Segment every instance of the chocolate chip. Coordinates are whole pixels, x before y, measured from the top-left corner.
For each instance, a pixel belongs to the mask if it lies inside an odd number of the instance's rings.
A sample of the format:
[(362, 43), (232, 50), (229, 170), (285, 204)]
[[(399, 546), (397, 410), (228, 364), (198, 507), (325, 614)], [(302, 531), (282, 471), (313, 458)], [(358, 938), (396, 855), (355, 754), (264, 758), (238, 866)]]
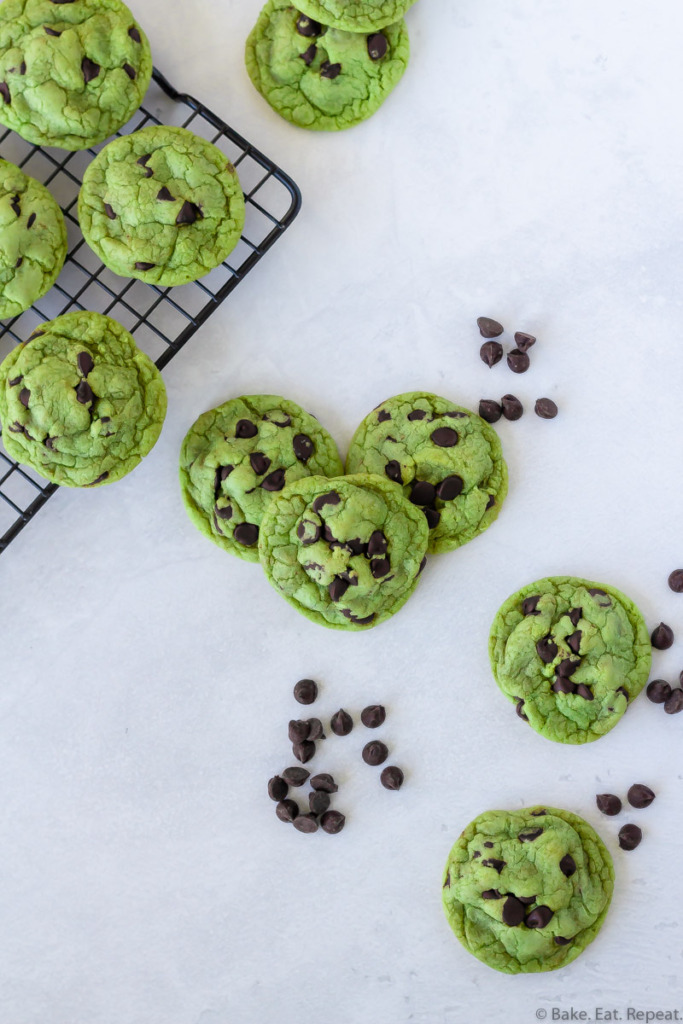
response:
[(626, 851), (630, 851), (636, 848), (640, 843), (642, 839), (642, 830), (635, 824), (630, 823), (623, 825), (618, 834), (619, 846)]
[(139, 271), (147, 271), (153, 269), (156, 265), (155, 263), (139, 261), (134, 264), (135, 269)]
[(642, 809), (649, 806), (655, 800), (655, 794), (650, 788), (643, 784), (634, 784), (629, 789), (627, 795), (627, 799), (632, 806), (638, 809)]
[(518, 420), (523, 414), (523, 405), (516, 396), (507, 393), (501, 400), (503, 415), (507, 420), (514, 421)]
[(270, 418), (266, 413), (263, 417), (264, 420), (271, 422), (278, 428), (285, 428), (291, 425), (291, 418), (289, 415), (280, 412), (279, 414), (282, 418), (278, 420), (274, 419), (271, 415)]
[(457, 433), (453, 428), (445, 427), (440, 427), (431, 433), (431, 439), (437, 446), (446, 448), (455, 446), (458, 442), (459, 437)]
[(83, 376), (87, 377), (94, 367), (94, 362), (89, 352), (84, 351), (78, 354), (77, 361), (78, 369)]
[(254, 423), (247, 419), (241, 419), (236, 423), (235, 433), (235, 437), (243, 439), (253, 437), (257, 435), (258, 429)]
[(253, 471), (256, 475), (265, 475), (271, 464), (271, 460), (261, 452), (252, 452), (249, 457), (250, 464)]
[(494, 494), (490, 494), (486, 505), (485, 510), (486, 511), (490, 510), (496, 503)]
[(671, 590), (677, 593), (683, 592), (683, 569), (676, 569), (668, 576), (668, 584)]
[(379, 559), (373, 559), (370, 563), (370, 570), (373, 578), (380, 579), (388, 575), (391, 569), (390, 559), (386, 558)]
[(436, 497), (436, 488), (431, 484), (425, 481), (413, 481), (410, 497), (410, 501), (414, 504), (422, 506), (433, 504)]
[(360, 538), (353, 538), (345, 542), (345, 547), (354, 555), (362, 555), (367, 553), (367, 547)]
[(293, 440), (293, 451), (298, 461), (305, 463), (313, 454), (315, 450), (313, 441), (306, 434), (297, 434)]
[(479, 416), (486, 421), (490, 423), (495, 423), (501, 418), (503, 411), (502, 406), (493, 400), (483, 399), (479, 403)]
[(515, 710), (517, 715), (524, 721), (528, 722), (528, 718), (524, 712), (523, 709), (525, 702), (522, 698), (515, 697), (516, 706)]
[(547, 664), (551, 663), (557, 655), (558, 651), (558, 647), (549, 634), (539, 640), (536, 645), (537, 652), (542, 661)]
[(314, 791), (309, 794), (309, 808), (312, 813), (316, 815), (320, 815), (327, 811), (330, 805), (330, 798), (329, 794), (323, 791)]
[(381, 771), (380, 781), (384, 788), (394, 791), (401, 789), (404, 779), (404, 773), (398, 766), (388, 766)]
[(382, 409), (378, 412), (377, 419), (378, 422), (383, 422), (391, 420), (391, 415), (387, 410)]
[(289, 786), (295, 787), (299, 787), (303, 785), (309, 777), (310, 773), (307, 770), (297, 766), (293, 766), (284, 770), (281, 776)]
[(304, 740), (304, 741), (292, 744), (292, 750), (294, 755), (297, 760), (304, 764), (311, 760), (315, 754), (315, 744), (308, 740)]
[(243, 546), (248, 547), (254, 546), (258, 541), (259, 529), (256, 525), (245, 522), (237, 525), (233, 533), (234, 539)]
[(315, 498), (312, 506), (315, 513), (320, 513), (326, 505), (336, 506), (341, 503), (341, 499), (338, 493), (334, 491), (330, 491)]
[(544, 809), (540, 809), (535, 811), (530, 812), (532, 817), (533, 816), (543, 816), (547, 815), (547, 811)]
[(415, 409), (406, 416), (409, 421), (419, 421), (423, 420), (426, 416), (426, 411), (419, 409)]
[(26, 388), (22, 388), (19, 394), (19, 401), (25, 408), (29, 407), (30, 396), (31, 394), (30, 390)]
[(522, 612), (524, 616), (540, 614), (537, 607), (540, 599), (540, 595), (534, 595), (523, 600), (522, 605)]
[(524, 919), (526, 911), (525, 905), (521, 902), (513, 895), (508, 895), (502, 910), (502, 915), (503, 923), (511, 927), (516, 927), (521, 924)]
[(388, 748), (382, 741), (371, 741), (363, 747), (362, 753), (362, 757), (366, 764), (373, 766), (377, 766), (383, 763), (388, 756)]
[(317, 832), (318, 828), (318, 823), (315, 815), (310, 813), (300, 814), (294, 819), (293, 824), (296, 829), (302, 833), (311, 834)]
[(518, 841), (523, 842), (532, 842), (536, 840), (539, 836), (543, 834), (543, 828), (536, 828), (538, 829), (529, 830), (518, 834)]
[(305, 37), (313, 37), (321, 35), (322, 28), (321, 24), (309, 18), (305, 14), (300, 14), (297, 19), (296, 24), (296, 29), (299, 34)]
[(670, 685), (666, 680), (658, 679), (650, 682), (647, 687), (646, 693), (649, 700), (654, 703), (659, 704), (665, 703), (671, 695), (672, 689)]
[(342, 67), (341, 63), (336, 63), (332, 64), (328, 61), (324, 61), (321, 65), (320, 72), (321, 77), (328, 79), (334, 79), (341, 73)]
[(317, 48), (315, 44), (311, 44), (304, 52), (299, 54), (299, 56), (304, 62), (306, 66), (310, 67), (315, 59), (317, 52)]
[(485, 338), (495, 338), (501, 335), (504, 329), (502, 325), (493, 319), (486, 317), (477, 317), (477, 323), (481, 336)]
[(86, 486), (90, 487), (95, 486), (99, 484), (108, 478), (110, 472), (106, 471), (96, 478), (96, 479)]
[(140, 157), (136, 162), (136, 163), (144, 168), (146, 173), (146, 177), (148, 178), (152, 177), (154, 172), (152, 168), (146, 166), (151, 157), (152, 154), (147, 154)]
[(321, 816), (320, 823), (322, 830), (329, 834), (337, 834), (342, 830), (345, 824), (345, 816), (340, 812), (333, 810), (328, 810)]
[(416, 574), (416, 577), (420, 575), (426, 566), (427, 560), (426, 556), (424, 556), (421, 561), (418, 570)]
[(8, 386), (13, 387), (17, 386), (23, 379), (23, 375), (20, 375), (8, 381)]
[(370, 623), (375, 619), (376, 615), (374, 612), (364, 617), (358, 617), (352, 613), (349, 609), (342, 609), (341, 614), (347, 618), (347, 619), (355, 624), (362, 625), (366, 625)]
[(541, 418), (546, 419), (551, 419), (556, 417), (558, 413), (558, 408), (555, 402), (548, 398), (540, 398), (536, 400), (534, 409), (536, 414)]
[(483, 845), (484, 845), (485, 848), (490, 848), (491, 850), (494, 846), (494, 843), (489, 841), (485, 841)]
[(218, 518), (226, 521), (231, 519), (233, 515), (233, 509), (231, 505), (228, 505), (220, 508), (216, 507), (215, 509), (215, 513)]
[(430, 529), (434, 529), (439, 524), (441, 516), (439, 512), (426, 506), (423, 511), (427, 520), (428, 525)]
[(565, 658), (557, 665), (557, 674), (568, 679), (581, 665), (581, 660), (576, 661), (569, 658)]
[(337, 575), (328, 587), (328, 592), (331, 602), (339, 602), (345, 594), (349, 587), (349, 582)]
[(353, 725), (353, 721), (350, 715), (344, 709), (340, 709), (331, 717), (330, 726), (333, 733), (338, 736), (346, 736), (352, 731)]
[(530, 359), (527, 353), (518, 349), (514, 349), (508, 353), (507, 360), (507, 365), (513, 372), (518, 374), (526, 372), (530, 365)]
[(22, 424), (17, 421), (13, 422), (8, 428), (10, 432), (19, 433), (25, 433), (25, 430)]
[(385, 475), (391, 480), (399, 484), (403, 483), (400, 463), (396, 460), (389, 460), (385, 466)]
[(326, 738), (324, 734), (321, 721), (317, 718), (311, 718), (306, 721), (309, 727), (309, 732), (308, 739), (315, 741)]
[(265, 490), (271, 492), (276, 492), (282, 490), (286, 484), (285, 470), (280, 468), (273, 471), (265, 477), (260, 486)]
[(288, 735), (289, 739), (293, 744), (303, 742), (309, 738), (310, 726), (307, 722), (299, 720), (290, 720), (288, 727)]
[(576, 690), (575, 684), (571, 682), (571, 680), (565, 677), (559, 676), (554, 680), (551, 688), (553, 692), (567, 694), (574, 693)]
[(104, 203), (104, 209), (106, 214), (108, 218), (113, 220), (117, 218), (117, 215), (113, 209), (110, 204)]
[(157, 200), (161, 201), (170, 202), (175, 202), (175, 198), (166, 186), (163, 186), (159, 191), (157, 195)]
[(550, 921), (555, 914), (548, 906), (542, 905), (533, 909), (528, 915), (525, 922), (527, 927), (532, 928), (544, 928)]
[(594, 701), (594, 696), (592, 692), (588, 686), (582, 683), (576, 686), (576, 691), (577, 695), (584, 699), (588, 701)]
[(310, 783), (312, 790), (324, 792), (330, 794), (338, 792), (338, 786), (331, 775), (326, 773), (321, 773), (311, 778)]
[(367, 48), (370, 58), (374, 61), (380, 60), (386, 55), (388, 47), (388, 42), (385, 36), (381, 33), (376, 33), (371, 35), (367, 39)]
[(453, 474), (443, 479), (436, 489), (436, 496), (441, 500), (445, 502), (453, 500), (462, 493), (464, 486), (464, 480), (459, 475)]
[(596, 804), (600, 812), (608, 816), (614, 816), (620, 813), (622, 806), (621, 800), (617, 795), (605, 793), (596, 796)]
[(514, 340), (519, 350), (525, 352), (534, 345), (537, 340), (535, 336), (522, 332), (516, 332), (514, 335)]
[(276, 809), (276, 814), (279, 819), (284, 822), (293, 822), (299, 813), (299, 808), (296, 802), (290, 799), (284, 799), (277, 804)]
[(674, 635), (671, 627), (661, 622), (651, 633), (651, 643), (654, 648), (660, 650), (666, 650), (672, 646), (674, 639)]
[(140, 33), (136, 26), (131, 26), (128, 31), (129, 37), (135, 42), (139, 44), (141, 43), (141, 38)]
[(99, 76), (101, 68), (98, 64), (86, 57), (84, 57), (81, 63), (81, 67), (84, 80), (86, 84), (95, 79)]
[(505, 866), (506, 866), (506, 862), (503, 860), (495, 858), (488, 858), (482, 860), (482, 865), (486, 867), (490, 867), (496, 870), (500, 874)]
[(0, 82), (0, 94), (7, 105), (11, 105), (11, 96), (9, 87), (6, 82)]
[(571, 877), (576, 872), (577, 868), (576, 864), (573, 858), (570, 854), (567, 854), (560, 860), (559, 865), (560, 869), (566, 877)]
[(21, 216), (21, 208), (18, 196), (14, 196), (10, 204), (11, 208), (17, 217)]
[(194, 223), (198, 220), (203, 219), (203, 216), (200, 207), (196, 204), (185, 200), (176, 218), (175, 225), (189, 225)]
[(310, 679), (302, 679), (297, 682), (293, 689), (293, 694), (296, 701), (301, 704), (308, 705), (313, 703), (316, 699), (318, 695), (318, 687), (316, 682)]
[(575, 608), (569, 611), (568, 616), (572, 624), (576, 627), (578, 624), (582, 616), (582, 609), (578, 608)]
[(664, 711), (668, 714), (676, 714), (683, 710), (683, 688), (674, 688), (672, 691), (670, 696), (664, 704)]
[(566, 938), (559, 936), (554, 936), (554, 942), (558, 945), (562, 946), (567, 945), (572, 941), (570, 938)]
[(44, 26), (44, 30), (47, 35), (53, 37), (61, 37), (62, 32), (54, 29), (48, 26)]
[(487, 341), (480, 347), (480, 358), (490, 369), (502, 359), (503, 353), (503, 347), (498, 341)]
[(383, 705), (373, 705), (365, 707), (361, 713), (361, 722), (368, 728), (376, 728), (382, 725), (386, 718), (386, 711)]
[(579, 656), (580, 645), (582, 637), (582, 632), (578, 630), (566, 637), (566, 642), (571, 651)]
[(288, 785), (284, 779), (280, 776), (276, 775), (269, 780), (268, 785), (268, 794), (271, 799), (277, 802), (284, 800), (288, 792)]

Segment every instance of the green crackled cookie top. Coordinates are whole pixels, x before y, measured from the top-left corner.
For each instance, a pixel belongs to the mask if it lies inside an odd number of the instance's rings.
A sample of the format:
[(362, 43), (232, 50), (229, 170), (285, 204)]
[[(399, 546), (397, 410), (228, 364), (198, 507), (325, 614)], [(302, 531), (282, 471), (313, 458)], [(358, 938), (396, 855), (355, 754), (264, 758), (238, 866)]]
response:
[(423, 514), (402, 496), (400, 490), (384, 479), (365, 473), (336, 478), (311, 477), (295, 482), (274, 497), (264, 514), (259, 537), (259, 551), (261, 563), (271, 583), (297, 610), (319, 624), (340, 629), (362, 629), (374, 626), (393, 615), (406, 601), (415, 587), (424, 564), (428, 537), (428, 528)]
[(373, 32), (400, 20), (416, 0), (300, 0), (299, 6), (302, 12), (325, 25), (351, 32)]
[(226, 550), (249, 561), (259, 561), (258, 544), (259, 529), (267, 506), (287, 485), (310, 475), (338, 476), (344, 471), (334, 440), (317, 420), (294, 402), (272, 395), (251, 395), (232, 399), (200, 416), (184, 439), (180, 457), (180, 480), (184, 503), (193, 522), (208, 537)]
[(67, 250), (67, 233), (63, 215), (58, 205), (45, 187), (13, 164), (0, 159), (0, 319), (16, 316), (29, 307), (50, 289), (62, 268)]
[(385, 27), (379, 34), (350, 33), (314, 22), (285, 0), (268, 0), (247, 42), (246, 65), (253, 84), (281, 116), (302, 127), (318, 130), (340, 130), (359, 123), (377, 110), (403, 75), (409, 56), (409, 40), (403, 21)]
[(112, 272), (162, 286), (173, 286), (196, 280), (223, 262), (239, 241), (245, 218), (245, 201), (235, 170), (220, 149), (182, 127), (150, 127), (117, 139), (105, 147), (85, 172), (78, 205), (81, 228), (88, 244)]
[(651, 659), (651, 645), (643, 617), (633, 602), (616, 588), (572, 577), (552, 577), (529, 584), (508, 598), (495, 617), (488, 645), (494, 676), (504, 694), (517, 705), (517, 714), (546, 738), (565, 743), (582, 743), (595, 740), (613, 728), (647, 681)]
[(614, 871), (611, 856), (594, 829), (580, 817), (564, 810), (541, 806), (514, 811), (488, 811), (469, 824), (451, 850), (444, 872), (442, 894), (444, 909), (451, 928), (467, 950), (490, 967), (505, 973), (540, 972), (561, 968), (575, 959), (595, 938), (605, 918), (613, 892)]
[(145, 354), (138, 350), (131, 335), (118, 323), (96, 312), (69, 313), (41, 326), (26, 343), (18, 345), (0, 365), (0, 418), (3, 442), (9, 455), (18, 462), (29, 465), (52, 482), (77, 487), (88, 487), (115, 482), (133, 469), (152, 448), (160, 433), (166, 410), (166, 391), (158, 370)]
[(0, 6), (0, 121), (32, 143), (72, 150), (84, 149), (99, 143), (123, 126), (142, 103), (152, 72), (152, 60), (148, 41), (128, 7), (118, 0), (5, 0)]
[(485, 530), (497, 517), (507, 492), (508, 477), (499, 439), (494, 429), (476, 414), (432, 393), (414, 392), (395, 396), (382, 403), (362, 421), (352, 440), (346, 464), (348, 473), (365, 472), (384, 476), (402, 488), (404, 495), (424, 512), (430, 527), (429, 552), (439, 553), (459, 547)]

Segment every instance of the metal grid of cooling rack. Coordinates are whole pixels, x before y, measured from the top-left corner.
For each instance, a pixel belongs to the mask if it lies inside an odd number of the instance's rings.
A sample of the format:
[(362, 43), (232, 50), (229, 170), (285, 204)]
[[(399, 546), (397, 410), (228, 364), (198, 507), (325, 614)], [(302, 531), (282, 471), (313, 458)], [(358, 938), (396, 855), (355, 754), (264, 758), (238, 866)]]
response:
[[(280, 237), (298, 214), (302, 200), (297, 184), (276, 165), (198, 101), (177, 91), (156, 68), (144, 104), (118, 135), (130, 133), (150, 124), (181, 125), (214, 143), (237, 168), (246, 203), (245, 227), (240, 241), (224, 264), (199, 281), (171, 289), (119, 277), (106, 269), (82, 239), (76, 213), (78, 193), (86, 166), (102, 147), (72, 153), (30, 145), (8, 129), (0, 133), (0, 155), (47, 185), (65, 213), (69, 239), (69, 254), (55, 286), (29, 310), (0, 328), (0, 362), (16, 343), (24, 340), (43, 322), (67, 312), (86, 309), (106, 314), (119, 321), (134, 335), (136, 342), (162, 369)], [(8, 456), (0, 442), (0, 554), (57, 489), (27, 467), (20, 467)]]

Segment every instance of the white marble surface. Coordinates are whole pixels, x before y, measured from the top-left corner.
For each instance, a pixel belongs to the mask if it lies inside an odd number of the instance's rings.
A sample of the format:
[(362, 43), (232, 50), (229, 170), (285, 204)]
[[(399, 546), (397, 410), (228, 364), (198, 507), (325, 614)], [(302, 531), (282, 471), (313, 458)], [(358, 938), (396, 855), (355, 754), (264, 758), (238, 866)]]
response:
[[(138, 0), (137, 9), (154, 42), (155, 62), (175, 83), (203, 99), (294, 175), (305, 201), (297, 224), (166, 371), (170, 412), (161, 440), (143, 466), (114, 488), (58, 495), (1, 558), (0, 824), (0, 1018), (4, 1024), (341, 1024), (525, 1024), (555, 1010), (682, 1010), (682, 722), (641, 698), (611, 735), (582, 749), (550, 744), (522, 725), (494, 686), (486, 659), (487, 627), (501, 600), (525, 581), (553, 573), (583, 574), (624, 587), (654, 624), (663, 618), (683, 637), (683, 598), (667, 590), (667, 573), (682, 563), (681, 131), (681, 6), (672, 0), (574, 0), (420, 0), (408, 15), (414, 55), (408, 73), (384, 109), (367, 124), (335, 137), (302, 132), (279, 120), (252, 89), (242, 65), (243, 42), (258, 13), (259, 0)], [(499, 427), (511, 472), (511, 493), (497, 525), (463, 550), (431, 561), (417, 594), (395, 619), (360, 636), (324, 631), (300, 617), (271, 590), (257, 568), (223, 555), (190, 526), (179, 500), (175, 465), (182, 435), (198, 413), (233, 394), (280, 391), (317, 413), (344, 449), (359, 419), (385, 396), (414, 388), (432, 389), (467, 404), (512, 390), (530, 407), (542, 393), (557, 399), (562, 414), (552, 423), (528, 416)], [(507, 978), (466, 955), (448, 929), (440, 908), (440, 875), (448, 849), (466, 823), (483, 809), (540, 801), (572, 808), (599, 828), (615, 857), (617, 893), (602, 935), (573, 966), (551, 975)], [(321, 681), (320, 713), (381, 700), (390, 712), (383, 734), (408, 777), (401, 793), (386, 793), (358, 757), (365, 735), (328, 739), (315, 767), (340, 775), (347, 828), (339, 837), (301, 835), (277, 822), (264, 790), (267, 778), (289, 762), (285, 723), (296, 711), (290, 686), (306, 674)], [(474, 319), (482, 313), (539, 336), (528, 375), (482, 365)], [(652, 808), (606, 820), (594, 808), (596, 791), (624, 792), (634, 780), (650, 784), (659, 794)], [(617, 849), (616, 831), (629, 818), (644, 825), (644, 844), (630, 855)], [(681, 642), (654, 659), (655, 674), (675, 679), (683, 666)]]

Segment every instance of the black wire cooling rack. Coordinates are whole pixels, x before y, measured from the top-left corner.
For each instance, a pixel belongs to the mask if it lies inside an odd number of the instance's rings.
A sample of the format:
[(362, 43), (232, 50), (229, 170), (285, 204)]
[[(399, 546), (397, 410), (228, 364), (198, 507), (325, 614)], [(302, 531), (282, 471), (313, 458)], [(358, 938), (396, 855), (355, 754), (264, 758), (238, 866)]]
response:
[[(196, 99), (178, 92), (156, 68), (142, 108), (118, 134), (129, 134), (149, 124), (181, 125), (214, 143), (237, 168), (246, 203), (245, 227), (240, 241), (226, 262), (201, 280), (175, 288), (163, 288), (116, 276), (105, 268), (83, 240), (76, 213), (78, 193), (86, 167), (102, 146), (73, 153), (33, 146), (7, 129), (0, 134), (0, 155), (47, 185), (65, 213), (70, 248), (62, 273), (53, 288), (29, 310), (0, 328), (0, 362), (17, 343), (26, 339), (40, 323), (72, 310), (100, 311), (123, 324), (134, 335), (136, 342), (162, 369), (282, 235), (300, 211), (301, 197), (298, 187), (288, 175)], [(26, 467), (17, 466), (0, 444), (0, 554), (58, 489)]]

